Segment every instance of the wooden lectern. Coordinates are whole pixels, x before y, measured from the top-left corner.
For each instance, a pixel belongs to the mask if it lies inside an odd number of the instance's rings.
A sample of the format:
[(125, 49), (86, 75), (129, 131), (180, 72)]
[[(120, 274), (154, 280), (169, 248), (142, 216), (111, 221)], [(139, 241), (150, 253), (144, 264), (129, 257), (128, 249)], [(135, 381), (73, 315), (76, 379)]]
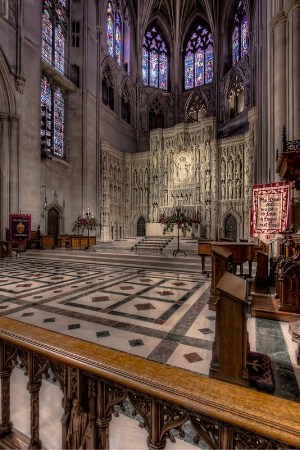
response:
[(216, 310), (216, 303), (218, 298), (217, 285), (221, 280), (226, 271), (231, 271), (232, 267), (232, 254), (221, 247), (219, 248), (212, 249), (212, 268), (211, 291), (211, 295), (209, 301), (209, 310)]
[(215, 337), (209, 374), (212, 377), (246, 386), (249, 386), (248, 372), (247, 367), (247, 320), (246, 316), (248, 307), (247, 294), (247, 281), (226, 271), (221, 280), (217, 286), (219, 293), (219, 297), (216, 304), (216, 322)]

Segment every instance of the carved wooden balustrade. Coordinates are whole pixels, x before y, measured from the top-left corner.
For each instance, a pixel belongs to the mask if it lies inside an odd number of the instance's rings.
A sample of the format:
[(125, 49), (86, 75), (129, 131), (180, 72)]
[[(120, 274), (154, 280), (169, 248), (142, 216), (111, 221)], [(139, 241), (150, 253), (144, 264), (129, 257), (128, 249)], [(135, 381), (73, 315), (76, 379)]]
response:
[[(58, 381), (63, 393), (62, 412), (62, 448), (72, 448), (109, 449), (109, 426), (113, 415), (117, 415), (115, 407), (123, 405), (125, 400), (130, 402), (133, 408), (133, 414), (139, 414), (143, 421), (139, 424), (148, 431), (147, 445), (149, 449), (164, 449), (168, 438), (174, 441), (170, 430), (178, 430), (183, 435), (183, 426), (188, 420), (194, 431), (194, 442), (204, 441), (210, 449), (258, 448), (279, 449), (300, 448), (300, 413), (299, 404), (239, 386), (160, 364), (104, 347), (6, 318), (0, 318), (0, 366), (2, 410), (0, 428), (0, 448), (6, 448), (5, 443), (12, 435), (12, 424), (10, 416), (10, 380), (17, 361), (23, 364), (28, 381), (27, 386), (31, 401), (31, 409), (28, 413), (31, 419), (31, 432), (28, 449), (47, 447), (47, 442), (40, 442), (39, 407), (42, 384), (47, 373)], [(72, 427), (77, 424), (87, 431), (72, 443)]]

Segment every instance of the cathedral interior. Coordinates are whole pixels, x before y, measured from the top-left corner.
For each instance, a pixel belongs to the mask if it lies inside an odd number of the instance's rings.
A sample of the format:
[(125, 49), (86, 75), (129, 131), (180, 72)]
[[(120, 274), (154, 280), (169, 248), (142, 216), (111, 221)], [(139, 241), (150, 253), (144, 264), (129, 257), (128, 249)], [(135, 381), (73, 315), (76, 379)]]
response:
[[(115, 308), (102, 310), (122, 318), (128, 338), (120, 352), (127, 353), (128, 340), (139, 346), (138, 340), (149, 339), (147, 351), (129, 349), (137, 356), (208, 377), (214, 332), (211, 324), (215, 312), (208, 312), (203, 299), (207, 300), (210, 287), (204, 271), (196, 276), (194, 266), (186, 274), (184, 268), (177, 268), (176, 281), (167, 262), (158, 276), (159, 266), (146, 269), (142, 280), (136, 281), (140, 274), (120, 265), (115, 271), (109, 264), (102, 269), (100, 285), (96, 257), (91, 252), (89, 262), (83, 263), (81, 252), (73, 252), (73, 264), (58, 253), (50, 253), (46, 238), (53, 236), (53, 247), (59, 247), (59, 236), (63, 237), (62, 252), (68, 237), (79, 232), (79, 220), (94, 217), (97, 224), (91, 233), (98, 254), (104, 248), (121, 249), (124, 242), (143, 237), (167, 216), (181, 210), (194, 223), (188, 237), (196, 245), (181, 243), (195, 262), (201, 263), (197, 249), (197, 241), (227, 241), (261, 244), (251, 233), (253, 186), (290, 182), (289, 225), (292, 232), (300, 231), (300, 0), (0, 0), (0, 232), (2, 244), (10, 240), (11, 215), (30, 217), (31, 234), (43, 238), (50, 260), (49, 268), (40, 249), (31, 249), (25, 244), (10, 262), (3, 258), (0, 304), (1, 320), (7, 315), (28, 325), (57, 320), (62, 302), (64, 306), (64, 325), (73, 326), (75, 317), (89, 325), (98, 338), (86, 337), (96, 348), (99, 336), (107, 336), (107, 327), (98, 329), (88, 314), (92, 302), (105, 302), (112, 295)], [(160, 317), (139, 317), (121, 307), (122, 286), (115, 280), (109, 291), (109, 279), (117, 273), (130, 290), (135, 282), (148, 290), (154, 282), (167, 288), (163, 295), (169, 295), (176, 282), (176, 302), (186, 295), (196, 311), (202, 310), (209, 317), (188, 334), (187, 328), (183, 334), (186, 344), (210, 352), (195, 362), (200, 366), (192, 371), (187, 363), (178, 363), (183, 354), (168, 352), (159, 327), (168, 319), (173, 325), (164, 330), (175, 342), (178, 330), (191, 322), (179, 322), (166, 306)], [(250, 344), (265, 353), (266, 348), (259, 345), (258, 330), (269, 330), (282, 338), (280, 348), (285, 355), (276, 370), (280, 371), (292, 355), (282, 336), (288, 336), (287, 323), (250, 318)], [(258, 448), (280, 448), (279, 441), (295, 449), (300, 441), (300, 426), (272, 434), (265, 420), (264, 429), (257, 426), (257, 434), (278, 439)], [(209, 424), (205, 432), (197, 428), (199, 448), (229, 448), (227, 430), (215, 440)], [(107, 283), (98, 296), (79, 293), (85, 289), (84, 280), (77, 280), (88, 265), (89, 278), (98, 286)], [(108, 449), (107, 439), (93, 436), (88, 444), (77, 441), (62, 448), (93, 448), (91, 442)], [(294, 395), (278, 394), (296, 406), (300, 399), (297, 377), (294, 372), (285, 385), (295, 384)], [(0, 426), (0, 440), (12, 430), (3, 408)], [(129, 317), (143, 322), (137, 335), (124, 324)], [(165, 441), (154, 440), (154, 430), (147, 442), (148, 448), (165, 448)], [(52, 289), (57, 289), (55, 276), (62, 276), (62, 299), (59, 303)], [(30, 448), (41, 448), (39, 439), (31, 424)], [(66, 414), (61, 440), (66, 443), (71, 420)], [(47, 305), (48, 315), (36, 306), (35, 298), (43, 298)], [(84, 404), (90, 418), (100, 407)], [(290, 162), (285, 154), (289, 144), (296, 158)], [(194, 446), (195, 441), (173, 447), (180, 450)], [(157, 320), (152, 331), (145, 331), (145, 323)], [(196, 338), (199, 327), (212, 337)], [(121, 330), (121, 325), (111, 320), (110, 329)], [(68, 402), (81, 396), (70, 394), (71, 383), (68, 388)], [(0, 362), (0, 376), (6, 377), (5, 364)], [(84, 340), (83, 335), (66, 332), (67, 335)], [(279, 248), (274, 245), (269, 256), (275, 256)], [(81, 301), (69, 298), (72, 289)], [(116, 334), (115, 339), (123, 343), (124, 334)], [(117, 442), (109, 448), (128, 448)], [(155, 308), (150, 301), (141, 310)], [(23, 319), (23, 306), (30, 318)], [(255, 448), (253, 442), (249, 437), (248, 448)], [(25, 286), (30, 278), (34, 285)], [(136, 449), (147, 448), (139, 443)], [(65, 404), (65, 411), (72, 406)]]
[[(9, 214), (31, 214), (32, 230), (39, 228), (42, 234), (69, 234), (76, 219), (90, 209), (102, 225), (97, 231), (102, 242), (144, 234), (144, 223), (157, 222), (161, 216), (180, 206), (192, 216), (197, 215), (201, 224), (195, 235), (212, 239), (227, 237), (248, 239), (253, 185), (281, 181), (276, 169), (278, 156), (282, 151), (283, 127), (290, 142), (299, 139), (299, 62), (298, 1), (187, 1), (115, 2), (79, 1), (22, 2), (2, 0), (1, 5), (1, 198), (1, 231), (3, 240), (9, 225)], [(300, 227), (299, 218), (295, 212), (294, 219), (296, 230)], [(298, 205), (296, 190), (293, 204)]]

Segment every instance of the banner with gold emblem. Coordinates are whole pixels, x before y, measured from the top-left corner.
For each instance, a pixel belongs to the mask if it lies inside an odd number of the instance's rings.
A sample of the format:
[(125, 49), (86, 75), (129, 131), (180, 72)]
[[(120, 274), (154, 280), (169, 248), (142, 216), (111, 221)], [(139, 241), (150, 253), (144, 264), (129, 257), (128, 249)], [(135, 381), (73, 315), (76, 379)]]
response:
[(10, 214), (10, 240), (14, 241), (18, 244), (20, 245), (27, 241), (31, 239), (31, 215), (14, 214)]

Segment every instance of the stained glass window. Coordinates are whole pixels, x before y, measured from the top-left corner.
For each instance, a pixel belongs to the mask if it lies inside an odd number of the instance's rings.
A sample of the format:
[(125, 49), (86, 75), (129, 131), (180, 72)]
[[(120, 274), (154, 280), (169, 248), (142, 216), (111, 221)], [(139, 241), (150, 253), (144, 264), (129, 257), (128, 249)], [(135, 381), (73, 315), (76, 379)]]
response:
[(114, 26), (113, 13), (112, 6), (111, 2), (108, 2), (107, 11), (107, 36), (108, 50), (110, 55), (113, 56), (114, 53), (113, 48)]
[(232, 36), (232, 62), (233, 66), (236, 65), (239, 60), (248, 53), (249, 48), (248, 45), (248, 41), (249, 29), (248, 20), (244, 6), (242, 1), (240, 0), (234, 17), (234, 20)]
[(52, 55), (52, 40), (53, 26), (51, 22), (49, 17), (49, 13), (47, 9), (44, 9), (42, 17), (42, 54), (45, 59), (49, 62), (51, 63)]
[(53, 148), (53, 153), (58, 156), (64, 156), (64, 96), (60, 88), (58, 86), (54, 92), (54, 125)]
[(186, 45), (185, 51), (184, 62), (185, 84), (185, 89), (189, 89), (211, 83), (213, 79), (214, 48), (213, 45), (212, 34), (206, 26), (199, 24), (195, 30), (193, 30)]
[(148, 86), (164, 90), (168, 90), (168, 51), (165, 43), (161, 35), (154, 26), (146, 32), (143, 40), (142, 59), (142, 82), (144, 86)]
[(108, 1), (107, 6), (107, 42), (109, 55), (115, 59), (119, 65), (125, 66), (125, 70), (127, 70), (129, 63), (129, 44), (130, 40), (129, 36), (128, 17), (128, 10), (127, 5), (125, 0), (116, 2), (116, 8), (114, 9), (111, 1)]
[(43, 77), (41, 84), (41, 149), (47, 151), (51, 151), (52, 131), (52, 90), (49, 81), (46, 77)]
[(65, 43), (65, 36), (64, 36), (62, 28), (60, 24), (59, 23), (56, 27), (55, 32), (55, 65), (56, 69), (63, 73), (64, 73), (64, 63)]
[(65, 112), (64, 107), (64, 94), (59, 86), (52, 87), (48, 77), (43, 77), (41, 81), (41, 150), (46, 151), (60, 157), (64, 157), (64, 116)]
[(121, 23), (120, 14), (116, 12), (115, 21), (115, 58), (119, 65), (121, 62)]
[(42, 27), (42, 56), (48, 63), (52, 65), (58, 70), (63, 73), (65, 72), (65, 53), (67, 29), (67, 25), (66, 0), (43, 0)]

